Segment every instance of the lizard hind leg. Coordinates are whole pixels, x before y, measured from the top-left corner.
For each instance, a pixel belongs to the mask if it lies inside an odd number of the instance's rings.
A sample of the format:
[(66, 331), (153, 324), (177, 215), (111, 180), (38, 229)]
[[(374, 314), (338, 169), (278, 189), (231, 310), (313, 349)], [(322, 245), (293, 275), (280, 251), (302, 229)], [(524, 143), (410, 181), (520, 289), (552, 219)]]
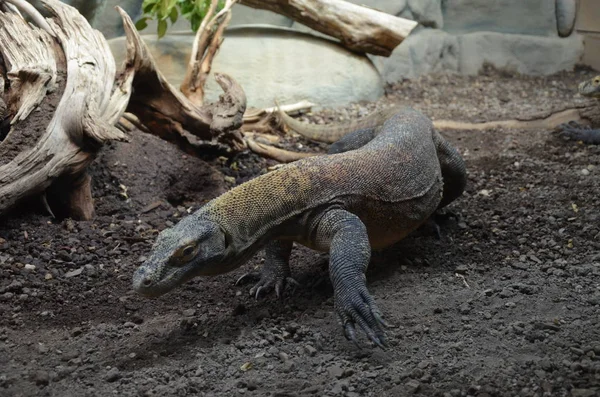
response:
[(250, 295), (258, 299), (262, 293), (267, 293), (274, 289), (277, 297), (281, 299), (286, 286), (291, 285), (295, 287), (299, 286), (299, 283), (291, 277), (291, 273), (289, 265), (289, 260), (293, 245), (292, 241), (273, 240), (266, 245), (265, 250), (265, 263), (261, 270), (257, 272), (250, 272), (243, 275), (236, 281), (236, 285), (248, 279), (259, 280), (250, 290)]

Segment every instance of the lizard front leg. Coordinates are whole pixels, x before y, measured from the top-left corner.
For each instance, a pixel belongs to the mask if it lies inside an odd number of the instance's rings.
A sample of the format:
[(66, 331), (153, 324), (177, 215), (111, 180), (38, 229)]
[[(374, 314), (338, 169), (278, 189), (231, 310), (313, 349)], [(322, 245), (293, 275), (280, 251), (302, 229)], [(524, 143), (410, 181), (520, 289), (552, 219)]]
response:
[(319, 222), (316, 235), (316, 243), (321, 246), (329, 246), (330, 256), (329, 274), (334, 288), (334, 302), (336, 312), (343, 327), (346, 338), (358, 345), (356, 339), (355, 327), (357, 324), (376, 345), (383, 348), (387, 345), (383, 328), (388, 326), (384, 320), (374, 300), (367, 289), (365, 273), (369, 264), (371, 253), (366, 227), (356, 215), (341, 209), (333, 209), (326, 212)]
[(259, 272), (252, 272), (244, 274), (237, 280), (237, 284), (248, 278), (256, 279), (260, 280), (250, 290), (250, 295), (254, 295), (257, 300), (262, 292), (267, 292), (274, 288), (277, 297), (281, 298), (284, 289), (286, 285), (291, 284), (297, 286), (298, 284), (291, 276), (289, 261), (294, 241), (272, 240), (265, 246), (265, 262), (262, 268)]
[(567, 138), (571, 140), (580, 141), (586, 144), (591, 144), (596, 145), (600, 144), (600, 129), (595, 129), (587, 128), (574, 121), (562, 124), (558, 127), (561, 129), (559, 135)]

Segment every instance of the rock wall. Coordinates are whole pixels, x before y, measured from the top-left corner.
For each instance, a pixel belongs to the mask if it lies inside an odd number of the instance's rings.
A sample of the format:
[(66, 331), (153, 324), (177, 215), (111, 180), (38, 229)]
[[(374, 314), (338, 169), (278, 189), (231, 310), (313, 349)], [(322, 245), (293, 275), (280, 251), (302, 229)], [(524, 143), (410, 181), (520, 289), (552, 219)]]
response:
[[(572, 34), (576, 15), (576, 0), (426, 0), (418, 3), (426, 11), (420, 14), (411, 9), (411, 2), (407, 1), (406, 8), (399, 15), (413, 18), (425, 26), (416, 29), (393, 53), (389, 58), (371, 57), (385, 80), (392, 83), (400, 80), (434, 72), (451, 72), (463, 74), (477, 74), (486, 63), (502, 69), (509, 69), (523, 74), (546, 75), (573, 68), (583, 55), (583, 41), (580, 36)], [(426, 21), (434, 21), (428, 29)]]

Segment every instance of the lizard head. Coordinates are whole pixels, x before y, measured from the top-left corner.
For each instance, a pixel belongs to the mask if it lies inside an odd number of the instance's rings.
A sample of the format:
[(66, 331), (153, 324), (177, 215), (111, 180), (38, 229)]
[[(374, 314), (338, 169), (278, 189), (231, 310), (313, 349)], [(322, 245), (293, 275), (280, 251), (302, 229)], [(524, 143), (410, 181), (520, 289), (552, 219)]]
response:
[(583, 82), (579, 84), (578, 90), (580, 94), (584, 96), (591, 97), (600, 98), (600, 76), (597, 76), (592, 79)]
[(158, 236), (149, 257), (135, 272), (133, 278), (133, 287), (136, 292), (148, 297), (156, 297), (165, 293), (197, 276), (206, 275), (216, 275), (232, 270), (235, 266), (228, 265), (228, 239), (226, 234), (219, 224), (193, 213), (171, 228), (163, 230)]

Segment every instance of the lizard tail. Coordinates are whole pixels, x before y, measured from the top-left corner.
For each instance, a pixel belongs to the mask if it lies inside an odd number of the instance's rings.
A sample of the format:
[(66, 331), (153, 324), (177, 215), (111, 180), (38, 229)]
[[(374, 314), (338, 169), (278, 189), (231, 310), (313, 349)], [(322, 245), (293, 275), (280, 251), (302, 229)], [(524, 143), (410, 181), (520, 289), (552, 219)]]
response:
[(338, 140), (345, 135), (344, 131), (340, 131), (340, 125), (320, 125), (304, 123), (293, 118), (286, 113), (277, 106), (278, 117), (281, 124), (286, 127), (311, 140), (328, 143), (332, 143)]
[(309, 139), (320, 142), (329, 143), (334, 143), (353, 131), (375, 127), (382, 124), (385, 120), (398, 111), (398, 108), (387, 108), (374, 111), (362, 119), (337, 124), (325, 125), (318, 125), (301, 122), (289, 116), (277, 106), (277, 111), (280, 122), (288, 128)]

